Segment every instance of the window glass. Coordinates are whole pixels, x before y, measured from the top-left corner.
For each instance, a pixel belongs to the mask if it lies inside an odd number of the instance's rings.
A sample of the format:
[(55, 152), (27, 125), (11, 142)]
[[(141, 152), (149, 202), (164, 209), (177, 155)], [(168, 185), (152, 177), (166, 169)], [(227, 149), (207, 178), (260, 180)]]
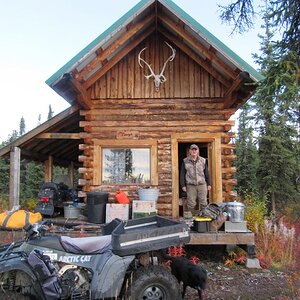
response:
[(118, 184), (136, 184), (150, 184), (150, 180), (151, 176), (150, 171), (150, 148), (102, 148), (102, 182), (105, 184), (109, 184), (113, 183)]

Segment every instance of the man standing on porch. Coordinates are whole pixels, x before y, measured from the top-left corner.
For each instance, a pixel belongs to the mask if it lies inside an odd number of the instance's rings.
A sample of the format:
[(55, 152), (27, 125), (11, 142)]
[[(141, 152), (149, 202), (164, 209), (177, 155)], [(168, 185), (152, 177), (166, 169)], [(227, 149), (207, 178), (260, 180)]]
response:
[(199, 147), (195, 144), (191, 144), (189, 152), (189, 156), (183, 159), (183, 161), (180, 176), (180, 185), (183, 191), (187, 193), (187, 202), (190, 213), (194, 216), (197, 212), (195, 209), (197, 197), (199, 202), (199, 208), (200, 210), (207, 205), (207, 194), (210, 189), (211, 191), (210, 179), (206, 159), (199, 155)]

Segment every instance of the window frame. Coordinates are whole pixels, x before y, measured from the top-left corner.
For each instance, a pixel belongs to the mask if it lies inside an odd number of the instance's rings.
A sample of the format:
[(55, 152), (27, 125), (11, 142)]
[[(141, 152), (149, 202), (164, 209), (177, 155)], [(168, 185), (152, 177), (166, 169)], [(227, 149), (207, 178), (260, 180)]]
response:
[(93, 159), (94, 163), (93, 172), (93, 185), (137, 185), (143, 186), (150, 184), (132, 183), (103, 183), (102, 178), (102, 168), (103, 164), (102, 157), (102, 149), (105, 148), (150, 148), (150, 183), (152, 187), (158, 185), (158, 179), (157, 156), (157, 141), (153, 140), (94, 140), (94, 152)]

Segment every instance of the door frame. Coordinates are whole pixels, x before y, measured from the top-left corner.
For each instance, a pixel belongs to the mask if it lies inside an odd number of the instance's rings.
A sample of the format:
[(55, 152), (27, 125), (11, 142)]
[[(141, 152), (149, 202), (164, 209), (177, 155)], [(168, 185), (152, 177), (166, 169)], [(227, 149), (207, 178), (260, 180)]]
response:
[(172, 171), (172, 218), (179, 218), (179, 176), (178, 153), (178, 143), (208, 143), (208, 154), (209, 160), (210, 174), (212, 186), (211, 194), (210, 198), (215, 202), (222, 202), (222, 175), (221, 152), (221, 133), (175, 133), (171, 135)]

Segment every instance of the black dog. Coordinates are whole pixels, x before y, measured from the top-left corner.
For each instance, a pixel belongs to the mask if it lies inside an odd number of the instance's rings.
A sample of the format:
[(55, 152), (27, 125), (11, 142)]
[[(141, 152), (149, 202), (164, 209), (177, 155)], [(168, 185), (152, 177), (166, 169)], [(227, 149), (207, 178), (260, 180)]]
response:
[(190, 286), (198, 291), (199, 299), (202, 300), (202, 291), (205, 290), (207, 282), (207, 271), (203, 267), (194, 264), (185, 257), (173, 257), (166, 254), (166, 251), (161, 251), (163, 258), (168, 259), (166, 260), (171, 260), (171, 270), (172, 274), (176, 277), (179, 283), (183, 282), (182, 300), (184, 298), (187, 286)]

